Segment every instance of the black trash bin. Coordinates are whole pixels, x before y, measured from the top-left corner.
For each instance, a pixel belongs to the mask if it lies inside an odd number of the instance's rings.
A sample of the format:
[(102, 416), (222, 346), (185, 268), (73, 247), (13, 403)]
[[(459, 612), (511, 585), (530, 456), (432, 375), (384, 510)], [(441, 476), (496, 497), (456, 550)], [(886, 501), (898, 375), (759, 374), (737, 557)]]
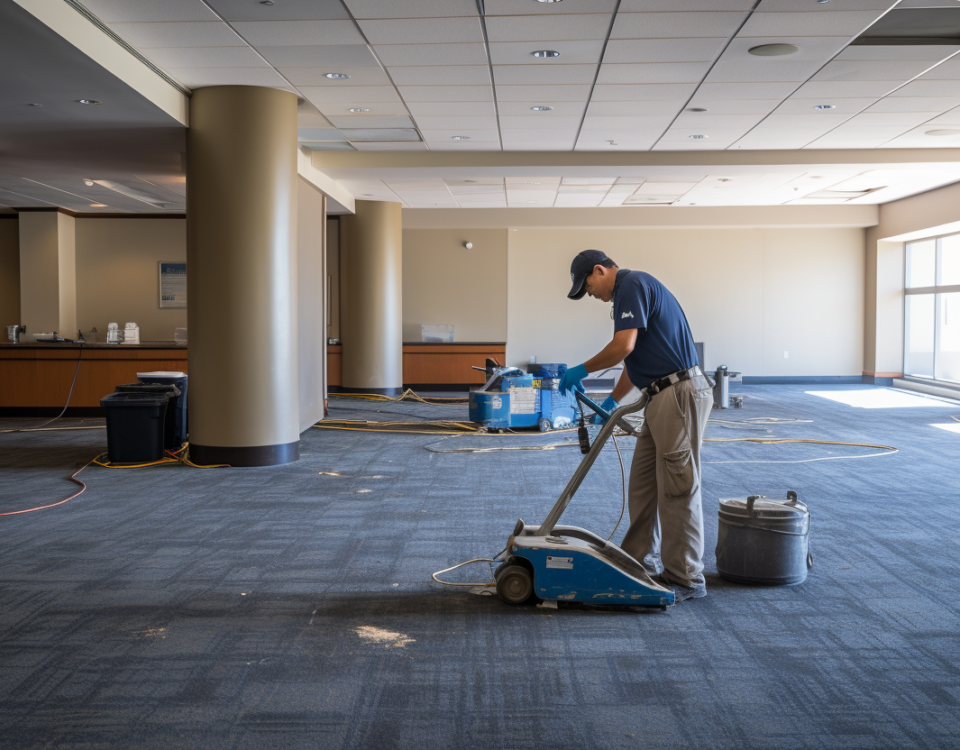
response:
[(181, 394), (178, 398), (172, 399), (169, 406), (174, 412), (177, 447), (186, 442), (188, 434), (188, 375), (182, 372), (169, 371), (137, 372), (139, 382), (149, 384), (176, 385)]
[(145, 463), (161, 459), (164, 454), (164, 426), (167, 406), (171, 396), (167, 393), (154, 393), (116, 392), (103, 397), (100, 402), (106, 413), (108, 455), (110, 463)]
[(136, 383), (117, 385), (114, 391), (118, 392), (166, 394), (169, 398), (164, 425), (164, 448), (168, 450), (179, 450), (184, 441), (180, 436), (177, 417), (178, 412), (176, 408), (181, 392), (175, 385), (144, 383)]

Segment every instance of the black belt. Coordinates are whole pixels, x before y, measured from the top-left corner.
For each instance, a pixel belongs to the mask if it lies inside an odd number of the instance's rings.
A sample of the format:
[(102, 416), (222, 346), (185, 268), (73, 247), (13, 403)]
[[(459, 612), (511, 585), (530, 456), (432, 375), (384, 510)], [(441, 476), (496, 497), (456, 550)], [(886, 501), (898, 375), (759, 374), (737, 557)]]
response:
[(680, 382), (702, 375), (700, 368), (697, 365), (688, 369), (670, 374), (653, 382), (643, 390), (651, 397), (664, 390)]

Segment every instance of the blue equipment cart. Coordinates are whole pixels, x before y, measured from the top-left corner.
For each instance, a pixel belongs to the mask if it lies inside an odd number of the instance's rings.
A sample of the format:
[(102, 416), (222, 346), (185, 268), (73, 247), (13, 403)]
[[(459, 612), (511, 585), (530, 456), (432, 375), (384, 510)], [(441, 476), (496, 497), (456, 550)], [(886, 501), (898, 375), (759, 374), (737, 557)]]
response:
[(559, 383), (566, 369), (565, 364), (553, 364), (543, 365), (529, 374), (513, 367), (502, 367), (488, 359), (484, 369), (487, 374), (486, 384), (469, 393), (469, 419), (489, 429), (496, 430), (537, 427), (543, 432), (571, 427), (580, 414), (579, 408), (573, 396), (560, 394)]

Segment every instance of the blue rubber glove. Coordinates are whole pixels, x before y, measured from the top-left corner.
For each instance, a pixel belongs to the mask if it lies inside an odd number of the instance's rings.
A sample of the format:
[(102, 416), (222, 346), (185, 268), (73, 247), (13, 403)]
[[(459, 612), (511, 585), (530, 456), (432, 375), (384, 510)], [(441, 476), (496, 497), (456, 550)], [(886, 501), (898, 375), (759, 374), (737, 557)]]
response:
[(563, 376), (559, 385), (560, 392), (565, 395), (568, 391), (579, 390), (582, 394), (583, 390), (580, 382), (587, 376), (588, 372), (583, 363), (574, 367), (567, 369)]
[[(609, 414), (619, 406), (618, 402), (614, 400), (612, 396), (608, 396), (600, 406), (601, 409)], [(594, 414), (593, 419), (593, 424), (602, 424), (604, 420), (599, 414)]]

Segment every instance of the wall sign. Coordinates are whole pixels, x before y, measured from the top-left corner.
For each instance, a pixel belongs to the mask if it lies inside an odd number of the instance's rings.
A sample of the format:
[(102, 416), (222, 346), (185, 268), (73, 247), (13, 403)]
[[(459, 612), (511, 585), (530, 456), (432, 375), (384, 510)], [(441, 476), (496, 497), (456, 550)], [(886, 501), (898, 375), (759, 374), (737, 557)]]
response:
[(185, 263), (159, 262), (159, 307), (163, 309), (185, 309), (187, 305), (187, 267)]

